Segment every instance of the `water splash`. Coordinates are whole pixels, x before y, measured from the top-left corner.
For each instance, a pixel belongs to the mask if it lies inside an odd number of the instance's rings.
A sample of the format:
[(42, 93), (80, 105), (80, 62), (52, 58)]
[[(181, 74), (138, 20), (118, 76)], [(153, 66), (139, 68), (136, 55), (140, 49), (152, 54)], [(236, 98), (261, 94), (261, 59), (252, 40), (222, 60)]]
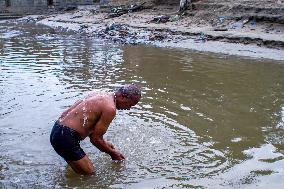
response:
[(85, 127), (86, 126), (88, 122), (88, 118), (86, 104), (86, 98), (84, 98), (82, 102), (83, 106), (82, 110), (83, 112), (83, 127)]

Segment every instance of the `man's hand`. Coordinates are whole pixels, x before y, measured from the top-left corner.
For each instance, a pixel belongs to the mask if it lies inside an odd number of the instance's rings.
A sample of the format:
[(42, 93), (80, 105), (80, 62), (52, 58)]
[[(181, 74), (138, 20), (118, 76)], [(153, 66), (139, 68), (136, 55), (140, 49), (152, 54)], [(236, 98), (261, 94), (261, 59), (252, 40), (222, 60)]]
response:
[(114, 145), (110, 142), (106, 141), (107, 145), (112, 149), (115, 149)]
[(111, 155), (112, 160), (119, 160), (120, 161), (125, 159), (124, 155), (120, 152), (117, 150), (115, 150)]
[(111, 158), (114, 160), (119, 160), (120, 161), (125, 159), (124, 155), (119, 151), (116, 149), (115, 148), (113, 144), (111, 142), (105, 141), (110, 148), (114, 150), (115, 151), (111, 154)]

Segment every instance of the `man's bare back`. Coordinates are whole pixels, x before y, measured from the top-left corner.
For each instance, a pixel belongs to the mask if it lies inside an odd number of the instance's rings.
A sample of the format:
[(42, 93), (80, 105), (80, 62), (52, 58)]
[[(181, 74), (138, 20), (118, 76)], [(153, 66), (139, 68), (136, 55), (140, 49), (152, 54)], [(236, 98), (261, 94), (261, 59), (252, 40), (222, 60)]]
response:
[(59, 119), (55, 124), (51, 133), (50, 141), (56, 152), (65, 159), (68, 164), (72, 167), (75, 172), (82, 174), (92, 174), (95, 169), (91, 161), (80, 146), (80, 141), (89, 136), (91, 143), (101, 151), (110, 155), (113, 160), (124, 160), (125, 158), (121, 152), (115, 148), (113, 144), (103, 139), (103, 137), (116, 114), (116, 109), (128, 109), (137, 104), (141, 97), (141, 91), (136, 85), (130, 84), (132, 85), (126, 85), (122, 87), (114, 93), (108, 92), (96, 92), (89, 95), (85, 98), (77, 102), (67, 110), (63, 112)]
[(94, 131), (94, 127), (99, 120), (104, 111), (106, 111), (113, 112), (108, 116), (112, 116), (108, 119), (113, 119), (116, 113), (116, 108), (115, 104), (114, 93), (102, 92), (96, 92), (75, 103), (75, 104), (64, 112), (62, 114), (59, 120), (60, 123), (74, 129), (75, 130), (81, 135), (82, 139), (84, 139), (88, 136)]

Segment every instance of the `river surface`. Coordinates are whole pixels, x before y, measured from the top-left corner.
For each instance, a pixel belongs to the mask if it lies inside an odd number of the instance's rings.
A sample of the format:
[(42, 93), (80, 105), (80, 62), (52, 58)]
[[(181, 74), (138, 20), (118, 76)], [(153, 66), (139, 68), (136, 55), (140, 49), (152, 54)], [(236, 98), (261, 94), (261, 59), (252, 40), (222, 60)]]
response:
[[(284, 188), (284, 62), (261, 60), (196, 52), (182, 49), (158, 48), (151, 46), (121, 46), (76, 34), (58, 33), (46, 27), (23, 24), (9, 24), (4, 22), (0, 24), (0, 188), (78, 188), (111, 189), (127, 188), (131, 189), (196, 188)], [(127, 157), (123, 163), (113, 162), (110, 157), (93, 147), (87, 138), (82, 142), (82, 146), (96, 167), (96, 174), (92, 176), (78, 176), (67, 165), (64, 160), (57, 155), (49, 143), (49, 134), (54, 123), (63, 111), (75, 102), (93, 90), (114, 90), (126, 83), (135, 83), (143, 88), (143, 96), (140, 102), (130, 111), (119, 111), (117, 116), (110, 126), (105, 138), (113, 142)]]

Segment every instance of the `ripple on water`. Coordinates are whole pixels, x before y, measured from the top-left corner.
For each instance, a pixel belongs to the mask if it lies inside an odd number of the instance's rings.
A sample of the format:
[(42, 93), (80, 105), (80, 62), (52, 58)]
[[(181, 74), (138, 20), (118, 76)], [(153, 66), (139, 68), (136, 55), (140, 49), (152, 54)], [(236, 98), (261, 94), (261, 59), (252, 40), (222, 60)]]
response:
[[(159, 114), (156, 114), (152, 112), (139, 111), (135, 112), (132, 112), (131, 116), (138, 116), (136, 125), (140, 125), (130, 133), (131, 130), (124, 126), (127, 122), (122, 124), (118, 119), (114, 125), (120, 130), (115, 133), (122, 137), (126, 135), (129, 136), (126, 144), (121, 145), (123, 150), (131, 154), (129, 164), (135, 163), (131, 166), (140, 165), (136, 169), (136, 174), (141, 174), (141, 178), (145, 178), (145, 174), (148, 175), (147, 178), (152, 178), (158, 176), (177, 177), (177, 178), (181, 177), (194, 178), (200, 176), (205, 176), (214, 175), (223, 170), (229, 165), (224, 154), (220, 151), (198, 144), (198, 138), (192, 130), (175, 122), (174, 120), (166, 119)], [(134, 145), (136, 149), (132, 149)], [(130, 124), (129, 128), (133, 127)]]
[(2, 33), (2, 31), (0, 31), (1, 32), (0, 39), (2, 38), (3, 39), (9, 39), (15, 37), (16, 37), (22, 34), (22, 32), (20, 31), (14, 30), (10, 30), (12, 31)]

